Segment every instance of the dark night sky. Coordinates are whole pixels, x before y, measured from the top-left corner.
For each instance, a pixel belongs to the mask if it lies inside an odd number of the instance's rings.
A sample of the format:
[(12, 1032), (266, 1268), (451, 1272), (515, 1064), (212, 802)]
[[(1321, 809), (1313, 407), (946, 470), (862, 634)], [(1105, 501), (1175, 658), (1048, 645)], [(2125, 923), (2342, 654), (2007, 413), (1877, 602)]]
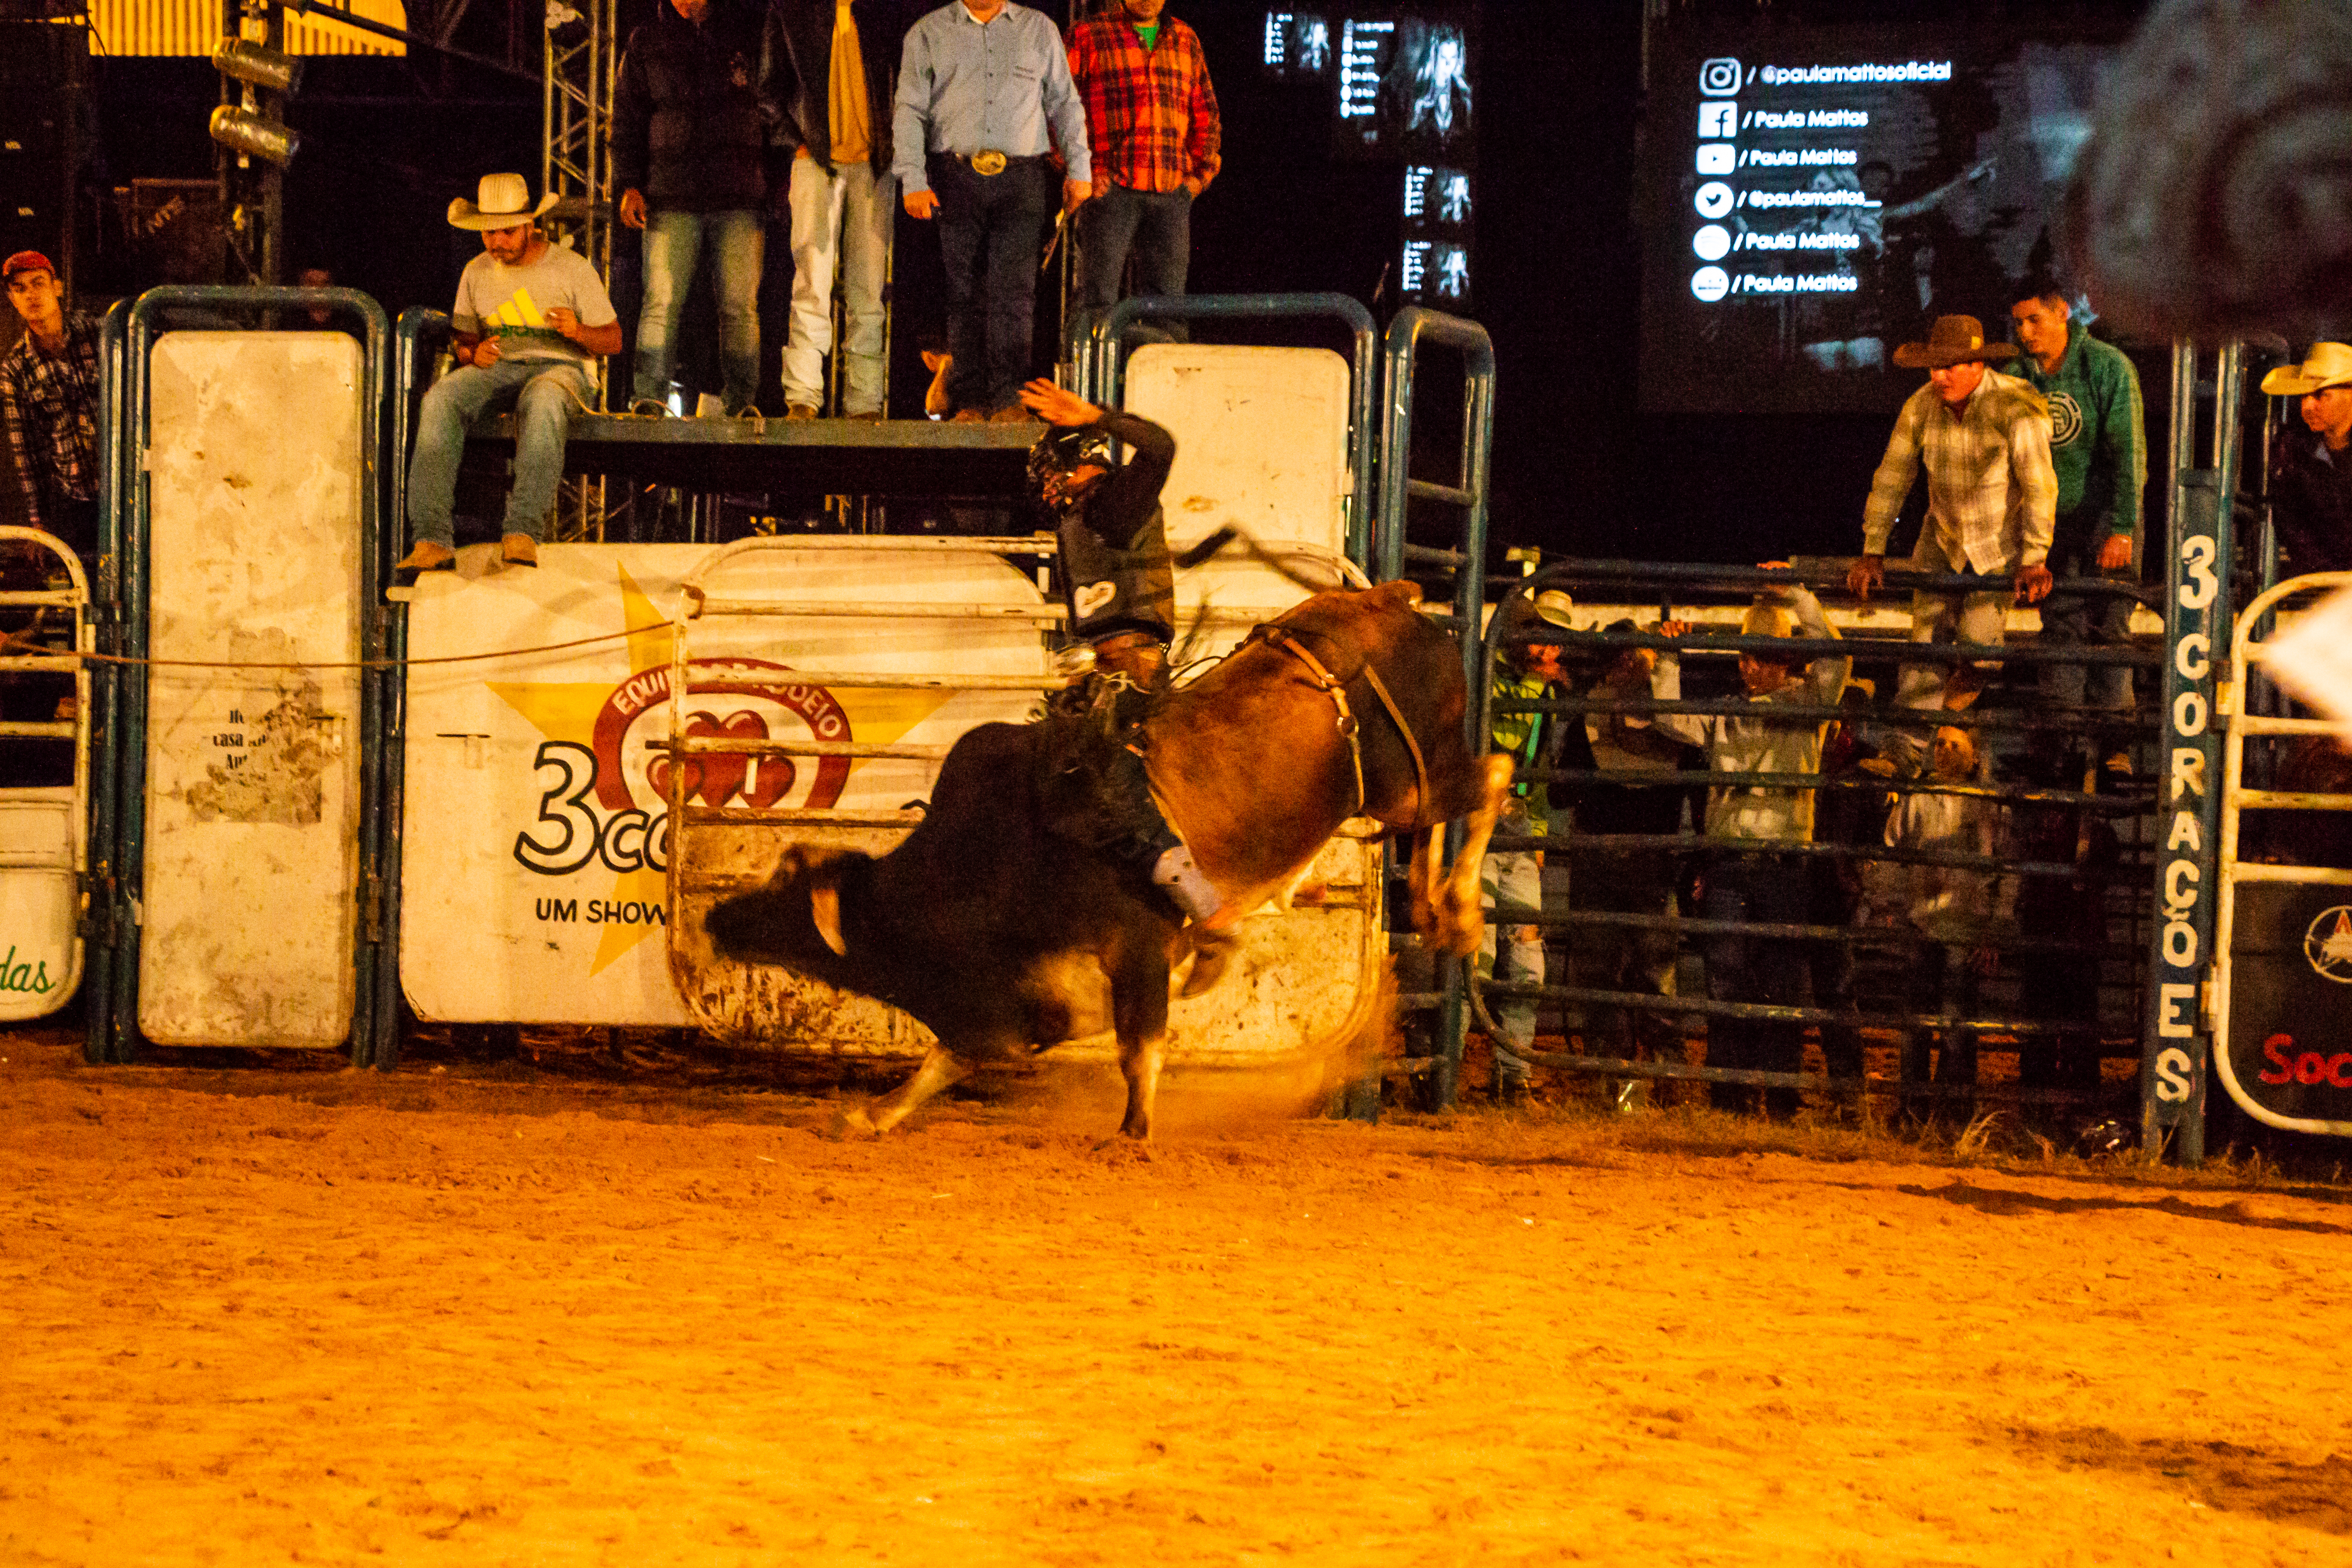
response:
[[(1498, 363), (1492, 536), (1496, 543), (1538, 543), (1548, 552), (1654, 559), (1744, 561), (1855, 549), (1863, 498), (1886, 428), (1880, 416), (1672, 416), (1640, 413), (1635, 375), (1639, 315), (1633, 174), (1642, 66), (1640, 0), (1540, 4), (1484, 5), (1475, 316), (1493, 333)], [(307, 136), (289, 180), (289, 262), (324, 264), (397, 312), (415, 303), (445, 308), (472, 238), (446, 228), (442, 209), (484, 171), (539, 168), (539, 91), (531, 85), (423, 57), (407, 62), (320, 59), (288, 116)], [(1372, 303), (1383, 321), (1398, 300), (1374, 295), (1396, 249), (1400, 164), (1331, 158), (1328, 89), (1267, 83), (1255, 69), (1263, 4), (1184, 0), (1171, 6), (1203, 36), (1225, 116), (1225, 172), (1195, 212), (1193, 291), (1336, 289)], [(204, 127), (217, 79), (201, 60), (111, 60), (97, 67), (110, 182), (210, 173)], [(901, 219), (897, 406), (909, 405), (915, 342), (935, 321), (936, 244)], [(2011, 9), (1982, 0), (1799, 0), (1766, 13), (1834, 20), (1959, 15), (1997, 26)], [(1460, 391), (1440, 352), (1423, 373), (1425, 478), (1451, 478), (1450, 410)], [(118, 253), (85, 273), (93, 292), (133, 286)], [(2110, 17), (2131, 5), (2085, 1), (2057, 11)], [(625, 20), (643, 15), (652, 0), (623, 0)]]

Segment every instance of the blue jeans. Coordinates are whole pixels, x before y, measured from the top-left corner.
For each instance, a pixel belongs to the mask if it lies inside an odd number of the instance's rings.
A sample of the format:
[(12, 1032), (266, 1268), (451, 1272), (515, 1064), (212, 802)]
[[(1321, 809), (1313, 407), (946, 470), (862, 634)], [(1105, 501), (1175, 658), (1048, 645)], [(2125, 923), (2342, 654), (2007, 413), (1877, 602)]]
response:
[(457, 474), (468, 432), (477, 418), (493, 407), (513, 405), (518, 423), (513, 481), (503, 530), (541, 540), (562, 469), (570, 415), (593, 395), (586, 373), (574, 363), (542, 360), (501, 361), (488, 367), (462, 366), (436, 383), (425, 394), (419, 414), (406, 501), (411, 538), (453, 544), (451, 513)]
[[(2041, 605), (2042, 646), (2126, 648), (2132, 599), (2120, 595), (2088, 595), (2054, 592)], [(2129, 710), (2133, 705), (2133, 678), (2130, 667), (2118, 665), (2085, 666), (2049, 662), (2041, 668), (2041, 691), (2044, 705), (2074, 708), (2085, 705), (2105, 711)], [(2053, 550), (2047, 565), (2060, 578), (2091, 574), (2112, 578), (2129, 574), (2099, 572), (2096, 545)]]
[(645, 298), (638, 325), (633, 398), (667, 402), (675, 360), (675, 343), (686, 298), (707, 235), (712, 246), (725, 407), (730, 416), (754, 405), (761, 363), (757, 297), (763, 264), (765, 219), (757, 210), (740, 209), (709, 213), (664, 210), (651, 215), (643, 237)]
[[(1121, 298), (1122, 275), (1131, 253), (1135, 262), (1136, 296), (1181, 296), (1185, 293), (1189, 258), (1189, 221), (1193, 197), (1182, 186), (1165, 194), (1144, 192), (1105, 182), (1097, 187), (1099, 194), (1079, 209), (1077, 219), (1079, 246), (1076, 290), (1078, 304), (1088, 309), (1105, 309)], [(1181, 323), (1169, 322), (1160, 329), (1167, 336), (1182, 339)]]
[[(1546, 978), (1545, 949), (1540, 930), (1528, 932), (1518, 921), (1499, 921), (1490, 914), (1485, 923), (1476, 966), (1484, 979), (1507, 984), (1542, 985)], [(1490, 854), (1481, 865), (1481, 908), (1492, 912), (1499, 902), (1540, 911), (1543, 905), (1542, 872), (1537, 851), (1513, 851)], [(1538, 1005), (1536, 998), (1494, 998), (1488, 1006), (1501, 1032), (1492, 1042), (1497, 1086), (1524, 1085), (1532, 1068), (1523, 1053), (1532, 1049)], [(1523, 836), (1530, 830), (1525, 805), (1514, 800), (1507, 807), (1497, 831)]]
[(949, 340), (953, 360), (949, 391), (957, 407), (993, 411), (1013, 404), (1030, 366), (1034, 310), (1045, 232), (1055, 205), (1057, 176), (1045, 158), (1014, 159), (997, 176), (981, 176), (960, 158), (934, 153), (928, 161), (929, 178), (940, 203), (937, 216), (946, 277)]

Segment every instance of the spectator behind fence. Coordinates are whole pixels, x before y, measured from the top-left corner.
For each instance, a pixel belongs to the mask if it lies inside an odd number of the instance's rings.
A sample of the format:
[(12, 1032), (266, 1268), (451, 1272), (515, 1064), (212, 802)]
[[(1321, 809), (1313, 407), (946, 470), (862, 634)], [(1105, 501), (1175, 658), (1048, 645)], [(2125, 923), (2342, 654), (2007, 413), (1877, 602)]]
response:
[(767, 152), (781, 118), (774, 77), (782, 51), (772, 13), (761, 0), (658, 0), (653, 18), (630, 32), (611, 114), (613, 184), (621, 190), (619, 216), (625, 226), (643, 230), (645, 294), (635, 347), (632, 411), (660, 412), (667, 408), (680, 319), (699, 258), (709, 249), (718, 308), (724, 410), (732, 416), (753, 405), (761, 365), (757, 295), (763, 267)]
[[(1706, 809), (1706, 837), (1756, 846), (1740, 849), (1718, 845), (1703, 875), (1702, 915), (1709, 921), (1792, 925), (1804, 918), (1809, 883), (1803, 858), (1771, 847), (1809, 843), (1812, 837), (1816, 791), (1799, 785), (1731, 783), (1711, 788)], [(1661, 714), (1656, 727), (1704, 749), (1709, 771), (1721, 773), (1819, 773), (1823, 728), (1819, 717), (1774, 717), (1774, 707), (1826, 707), (1838, 701), (1852, 670), (1850, 657), (1777, 658), (1770, 651), (1742, 650), (1738, 671), (1755, 711), (1733, 715)], [(1804, 944), (1796, 939), (1735, 932), (1709, 936), (1706, 950), (1709, 993), (1713, 1001), (1793, 1006), (1801, 1003), (1805, 972)], [(1803, 1026), (1791, 1022), (1716, 1016), (1708, 1022), (1708, 1065), (1793, 1073), (1801, 1067)], [(1838, 638), (1811, 591), (1798, 584), (1754, 605), (1742, 620), (1743, 637)], [(1754, 1098), (1745, 1085), (1711, 1084), (1710, 1099), (1718, 1109), (1743, 1110)], [(1792, 1117), (1800, 1099), (1794, 1088), (1765, 1090), (1763, 1107), (1777, 1121)], [(1679, 658), (1670, 653), (1660, 659), (1659, 695), (1671, 700), (1681, 696)], [(1670, 621), (1659, 628), (1670, 637), (1686, 635), (1688, 624)]]
[(2273, 369), (2261, 383), (2264, 394), (2299, 399), (2300, 422), (2287, 421), (2273, 450), (2268, 489), (2276, 537), (2286, 557), (2280, 577), (2352, 569), (2352, 347), (2340, 342), (2317, 342), (2304, 364)]
[[(1537, 987), (1545, 983), (1546, 959), (1540, 926), (1486, 921), (1476, 968), (1483, 979)], [(1488, 1006), (1500, 1033), (1493, 1039), (1496, 1095), (1507, 1102), (1524, 1096), (1530, 1074), (1537, 1005), (1534, 998), (1496, 999)], [(1492, 690), (1495, 701), (1533, 701), (1560, 695), (1554, 683), (1566, 679), (1559, 645), (1537, 642), (1519, 647), (1505, 644), (1506, 667), (1497, 668)], [(1489, 910), (1504, 903), (1541, 910), (1543, 853), (1528, 849), (1490, 852), (1481, 867), (1481, 904)], [(1559, 727), (1546, 713), (1497, 713), (1493, 716), (1491, 733), (1493, 751), (1511, 755), (1521, 770), (1549, 768), (1557, 753)], [(1504, 637), (1569, 626), (1572, 603), (1565, 592), (1547, 589), (1533, 599), (1513, 601)], [(1549, 833), (1548, 793), (1522, 781), (1514, 785), (1495, 830), (1499, 835), (1543, 837)]]
[(824, 359), (833, 348), (833, 299), (837, 263), (842, 284), (844, 336), (840, 348), (841, 414), (855, 419), (880, 419), (887, 388), (885, 289), (897, 208), (891, 134), (891, 86), (909, 18), (900, 0), (778, 0), (784, 58), (778, 77), (781, 140), (793, 151), (789, 190), (793, 279), (789, 338), (782, 360), (787, 418), (814, 419), (824, 405)]
[(89, 564), (96, 556), (99, 471), (97, 458), (100, 375), (98, 319), (65, 306), (63, 287), (50, 260), (42, 253), (26, 249), (9, 256), (0, 268), (11, 304), (26, 323), (26, 333), (0, 361), (0, 411), (28, 524), (57, 536)]
[(1024, 422), (1031, 416), (1016, 398), (1031, 363), (1034, 307), (1044, 236), (1055, 206), (1052, 150), (1057, 146), (1066, 170), (1059, 182), (1061, 208), (1075, 212), (1090, 195), (1090, 163), (1085, 121), (1058, 30), (1044, 13), (1003, 0), (959, 0), (922, 16), (907, 33), (895, 102), (894, 158), (905, 211), (919, 221), (937, 219), (946, 275), (949, 345), (946, 394), (957, 421)]
[[(2097, 575), (2123, 582), (2134, 581), (2146, 475), (2143, 402), (2137, 373), (2127, 356), (2070, 321), (2071, 307), (2053, 280), (2037, 281), (2011, 309), (2022, 353), (2001, 368), (2043, 395), (2052, 415), (2051, 452), (2057, 489), (2049, 564), (2056, 579)], [(2092, 710), (2108, 719), (2091, 737), (2111, 776), (2129, 774), (2128, 716), (2134, 705), (2132, 668), (2126, 665), (2084, 666), (2053, 662), (2042, 667), (2040, 688), (2044, 706)], [(2095, 595), (2053, 590), (2041, 606), (2042, 645), (2119, 649), (2128, 646), (2132, 599), (2120, 594)], [(2060, 733), (2037, 731), (2035, 740), (2044, 751), (2065, 749)]]
[[(1551, 805), (1573, 807), (1570, 900), (1579, 911), (1670, 918), (1676, 912), (1677, 858), (1667, 847), (1607, 848), (1586, 844), (1587, 836), (1671, 836), (1680, 831), (1684, 791), (1677, 786), (1596, 782), (1552, 787)], [(1580, 923), (1573, 929), (1570, 954), (1576, 987), (1664, 997), (1675, 994), (1676, 937), (1673, 930)], [(1682, 767), (1687, 748), (1644, 714), (1596, 710), (1561, 726), (1560, 766), (1605, 773), (1667, 773)], [(1586, 1004), (1586, 1053), (1626, 1059), (1680, 1059), (1680, 1035), (1676, 1018), (1655, 1009)], [(1622, 648), (1587, 695), (1601, 701), (1646, 701), (1659, 695), (1658, 655), (1649, 647)], [(1647, 1100), (1647, 1080), (1634, 1079), (1618, 1087), (1617, 1103), (1628, 1110)], [(1610, 637), (1634, 635), (1643, 628), (1622, 618), (1604, 629)]]
[[(297, 286), (307, 289), (326, 289), (333, 286), (333, 276), (331, 270), (322, 267), (312, 266), (300, 268), (297, 275)], [(331, 307), (312, 306), (305, 308), (304, 318), (313, 330), (336, 331), (335, 312)]]
[[(1821, 790), (1816, 799), (1815, 841), (1873, 850), (1882, 843), (1889, 805), (1885, 791), (1860, 786), (1883, 771), (1885, 764), (1864, 740), (1874, 689), (1868, 681), (1853, 679), (1840, 700), (1846, 715), (1831, 726), (1824, 741), (1820, 770), (1825, 780), (1849, 781), (1847, 787)], [(1807, 924), (1848, 929), (1854, 924), (1864, 891), (1864, 861), (1853, 856), (1819, 856), (1808, 864)], [(1849, 1013), (1854, 1005), (1856, 976), (1855, 952), (1850, 942), (1829, 940), (1807, 943), (1813, 1005), (1831, 1012)], [(1861, 1079), (1864, 1070), (1864, 1040), (1859, 1028), (1852, 1024), (1824, 1023), (1819, 1031), (1826, 1069), (1832, 1079)]]
[[(1942, 865), (1881, 862), (1873, 867), (1870, 922), (1899, 928), (1923, 940), (1908, 955), (1910, 1011), (1952, 1020), (1966, 1019), (1975, 1011), (1981, 981), (1995, 973), (1999, 956), (1990, 940), (2013, 921), (2014, 880), (1986, 869)], [(1890, 847), (1998, 858), (2006, 848), (2000, 805), (1985, 795), (1913, 793), (1900, 796), (1887, 818), (1884, 841)], [(1949, 1025), (1937, 1030), (1916, 1026), (1905, 1029), (1900, 1059), (1904, 1083), (1927, 1082), (1931, 1037), (1941, 1040), (1932, 1080), (1938, 1084), (1973, 1087), (1977, 1079), (1976, 1035), (1973, 1029)], [(1933, 736), (1929, 773), (1938, 784), (1974, 787), (1984, 783), (1976, 745), (1969, 731), (1947, 725)]]
[(427, 390), (421, 405), (406, 498), (413, 548), (394, 568), (402, 574), (450, 569), (456, 561), (452, 513), (457, 469), (468, 431), (477, 416), (496, 406), (513, 405), (516, 432), (514, 479), (506, 511), (501, 554), (508, 565), (534, 566), (562, 468), (571, 416), (593, 395), (588, 368), (622, 347), (622, 331), (603, 283), (586, 259), (543, 238), (536, 223), (556, 199), (549, 195), (533, 207), (522, 175), (499, 173), (480, 179), (478, 204), (457, 197), (447, 210), (452, 226), (480, 231), (485, 252), (467, 264), (451, 313), (452, 350), (459, 364)]
[[(1979, 321), (1969, 316), (1937, 317), (1927, 342), (1902, 344), (1894, 355), (1896, 365), (1929, 371), (1929, 381), (1905, 403), (1874, 479), (1865, 510), (1864, 552), (1850, 570), (1846, 585), (1864, 600), (1884, 582), (1885, 551), (1903, 504), (1923, 468), (1927, 484), (1927, 509), (1909, 564), (1926, 574), (2013, 574), (2011, 588), (1964, 593), (1914, 592), (1912, 641), (2000, 644), (2010, 603), (2037, 604), (2052, 587), (2048, 565), (2058, 488), (2051, 456), (2051, 423), (2047, 402), (2026, 382), (1989, 369), (1990, 361), (2015, 356), (2015, 345), (1985, 342)], [(1925, 664), (1903, 667), (1895, 704), (1911, 710), (1964, 707), (1982, 687), (1977, 669)], [(1906, 762), (1916, 760), (1919, 742), (1906, 736), (1901, 744)]]
[[(2107, 820), (2077, 803), (2028, 799), (2014, 808), (2011, 837), (2012, 858), (2031, 863), (2073, 865), (2075, 872), (2070, 879), (2037, 878), (2015, 899), (2017, 934), (2031, 943), (2103, 944), (2107, 939), (2106, 890), (2122, 859), (2120, 841)], [(2100, 1076), (2099, 1008), (2101, 960), (2095, 952), (2037, 951), (2029, 945), (2016, 954), (2021, 1015), (2039, 1023), (2073, 1026), (2053, 1034), (2027, 1035), (2019, 1040), (2020, 1084), (2024, 1089), (2096, 1089)], [(2040, 788), (2072, 788), (2063, 765), (2053, 762), (2038, 766), (2031, 781)], [(2064, 1122), (2051, 1108), (2028, 1104), (2024, 1114), (2052, 1127)]]
[[(1183, 20), (1162, 16), (1163, 0), (1124, 0), (1121, 7), (1075, 26), (1068, 48), (1072, 75), (1086, 110), (1096, 194), (1078, 212), (1076, 303), (1084, 309), (1104, 309), (1129, 292), (1148, 296), (1181, 296), (1187, 289), (1191, 207), (1221, 167), (1221, 121), (1202, 43)], [(1123, 291), (1122, 280), (1130, 254), (1135, 261), (1135, 289)], [(1181, 322), (1164, 328), (1170, 336), (1183, 337)]]

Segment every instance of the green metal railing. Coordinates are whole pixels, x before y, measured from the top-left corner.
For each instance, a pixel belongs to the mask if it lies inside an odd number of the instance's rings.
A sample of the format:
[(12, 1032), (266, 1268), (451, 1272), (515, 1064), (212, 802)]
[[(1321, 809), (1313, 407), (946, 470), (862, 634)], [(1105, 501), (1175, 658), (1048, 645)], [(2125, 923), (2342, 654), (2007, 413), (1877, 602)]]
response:
[[(1444, 619), (1459, 637), (1465, 678), (1473, 685), (1465, 713), (1472, 755), (1488, 751), (1475, 683), (1484, 666), (1481, 635), (1496, 373), (1492, 341), (1482, 325), (1459, 318), (1412, 306), (1392, 318), (1385, 340), (1378, 525), (1370, 570), (1376, 582), (1403, 577), (1409, 564), (1453, 574), (1452, 612)], [(1451, 484), (1414, 479), (1410, 472), (1419, 353), (1426, 342), (1460, 352), (1465, 370), (1459, 470)], [(1467, 1032), (1466, 964), (1447, 957), (1435, 964), (1436, 1025), (1432, 1096), (1438, 1108), (1451, 1106), (1455, 1097)], [(1413, 545), (1407, 539), (1409, 501), (1418, 497), (1460, 511), (1458, 548)], [(1449, 862), (1462, 848), (1464, 830), (1458, 823), (1445, 831), (1444, 847)], [(1376, 1088), (1366, 1098), (1377, 1106)]]

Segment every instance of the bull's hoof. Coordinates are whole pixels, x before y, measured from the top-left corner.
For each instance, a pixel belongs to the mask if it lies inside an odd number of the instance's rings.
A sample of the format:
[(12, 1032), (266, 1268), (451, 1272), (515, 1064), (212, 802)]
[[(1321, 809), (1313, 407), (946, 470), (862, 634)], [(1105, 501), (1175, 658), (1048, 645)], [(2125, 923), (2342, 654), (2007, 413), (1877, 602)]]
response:
[(1239, 933), (1231, 930), (1212, 930), (1195, 927), (1192, 934), (1194, 957), (1192, 969), (1178, 993), (1179, 998), (1191, 998), (1205, 994), (1222, 979), (1240, 944)]
[(864, 1106), (848, 1106), (838, 1110), (835, 1118), (833, 1131), (835, 1137), (841, 1140), (878, 1138), (881, 1132)]

